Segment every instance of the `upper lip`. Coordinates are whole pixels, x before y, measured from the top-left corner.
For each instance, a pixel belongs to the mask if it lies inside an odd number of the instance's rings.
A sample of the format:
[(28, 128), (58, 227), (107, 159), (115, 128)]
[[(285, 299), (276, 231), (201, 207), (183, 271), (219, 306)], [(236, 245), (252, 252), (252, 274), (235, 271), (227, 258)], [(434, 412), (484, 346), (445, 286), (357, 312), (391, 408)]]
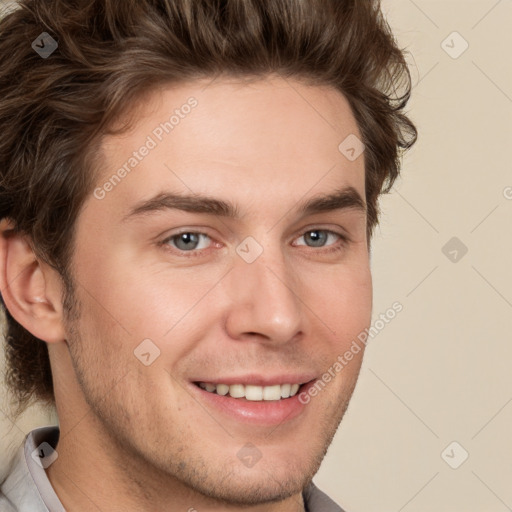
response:
[(273, 376), (266, 376), (259, 374), (249, 374), (232, 377), (204, 378), (193, 379), (193, 382), (200, 382), (216, 384), (223, 384), (230, 385), (239, 384), (259, 386), (268, 386), (288, 384), (304, 384), (316, 378), (316, 374), (310, 373), (292, 373), (288, 374), (281, 374)]

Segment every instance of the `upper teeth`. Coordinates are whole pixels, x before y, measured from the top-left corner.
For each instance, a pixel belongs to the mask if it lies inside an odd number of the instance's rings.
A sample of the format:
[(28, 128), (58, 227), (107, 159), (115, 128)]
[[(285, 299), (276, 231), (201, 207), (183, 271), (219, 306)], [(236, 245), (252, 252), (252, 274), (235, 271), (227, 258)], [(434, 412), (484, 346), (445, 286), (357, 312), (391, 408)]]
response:
[(267, 400), (279, 400), (282, 398), (288, 398), (295, 395), (298, 391), (300, 384), (288, 384), (268, 386), (263, 386), (236, 384), (232, 385), (220, 384), (216, 384), (200, 382), (199, 386), (209, 392), (215, 392), (220, 395), (224, 395), (228, 394), (234, 398), (240, 398), (244, 397), (248, 400), (256, 401)]

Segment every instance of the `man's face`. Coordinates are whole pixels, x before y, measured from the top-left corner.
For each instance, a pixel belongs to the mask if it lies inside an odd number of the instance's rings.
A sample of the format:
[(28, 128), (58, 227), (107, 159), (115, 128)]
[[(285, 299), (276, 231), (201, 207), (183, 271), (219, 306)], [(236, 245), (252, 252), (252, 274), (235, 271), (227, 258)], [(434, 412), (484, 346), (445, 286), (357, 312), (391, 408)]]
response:
[[(73, 368), (56, 386), (61, 428), (70, 430), (79, 419), (65, 416), (68, 403), (88, 404), (93, 412), (84, 419), (104, 456), (123, 461), (137, 475), (152, 475), (154, 482), (173, 481), (215, 498), (241, 504), (287, 497), (300, 492), (317, 471), (348, 404), (362, 361), (363, 349), (304, 406), (296, 397), (275, 401), (256, 401), (211, 394), (194, 383), (246, 384), (252, 377), (293, 384), (321, 378), (371, 321), (372, 293), (364, 211), (355, 207), (304, 213), (298, 207), (308, 200), (350, 187), (365, 199), (364, 155), (351, 162), (337, 148), (349, 135), (360, 135), (346, 99), (332, 88), (308, 87), (298, 82), (270, 79), (244, 84), (231, 81), (193, 82), (154, 93), (131, 132), (104, 139), (104, 172), (78, 218), (73, 268), (80, 318), (66, 327)], [(204, 195), (237, 205), (238, 218), (169, 208), (136, 207), (158, 195)], [(179, 110), (169, 133), (157, 128)], [(116, 173), (138, 151), (129, 173)], [(115, 174), (122, 177), (104, 185)]]

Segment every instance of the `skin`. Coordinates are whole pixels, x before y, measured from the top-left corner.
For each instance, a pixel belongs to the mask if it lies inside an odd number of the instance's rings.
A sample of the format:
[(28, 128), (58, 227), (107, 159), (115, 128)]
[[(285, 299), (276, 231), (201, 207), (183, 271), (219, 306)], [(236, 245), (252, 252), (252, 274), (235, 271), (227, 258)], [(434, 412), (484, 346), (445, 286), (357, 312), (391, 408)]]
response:
[[(348, 405), (361, 367), (364, 349), (307, 405), (301, 415), (274, 428), (243, 424), (193, 399), (188, 389), (191, 378), (250, 373), (274, 374), (296, 371), (314, 372), (319, 378), (371, 323), (372, 293), (365, 213), (352, 208), (301, 217), (294, 211), (300, 201), (350, 184), (365, 198), (364, 155), (350, 162), (337, 148), (348, 135), (360, 133), (346, 100), (337, 90), (267, 76), (250, 84), (224, 78), (214, 82), (198, 81), (158, 90), (142, 105), (132, 131), (121, 136), (108, 136), (103, 143), (104, 166), (97, 182), (100, 187), (171, 113), (193, 95), (199, 103), (134, 169), (101, 200), (90, 194), (77, 220), (76, 249), (72, 259), (77, 318), (67, 315), (62, 305), (63, 286), (58, 274), (35, 256), (24, 237), (1, 237), (1, 285), (8, 309), (21, 324), (48, 344), (61, 431), (57, 459), (46, 471), (66, 510), (159, 511), (303, 511), (302, 490), (316, 474)], [(242, 218), (238, 220), (168, 209), (122, 222), (134, 204), (161, 191), (205, 193), (237, 204)], [(306, 235), (316, 228), (346, 233), (351, 241), (338, 252), (326, 253), (341, 242), (335, 234), (316, 247)], [(236, 253), (236, 247), (250, 235), (263, 247), (263, 253), (250, 265)], [(166, 244), (158, 244), (182, 228), (209, 235), (186, 252), (178, 237)], [(147, 337), (162, 351), (150, 366), (143, 365), (132, 352)], [(263, 454), (258, 463), (248, 469), (236, 455), (250, 441)], [(202, 256), (186, 258), (194, 250)]]

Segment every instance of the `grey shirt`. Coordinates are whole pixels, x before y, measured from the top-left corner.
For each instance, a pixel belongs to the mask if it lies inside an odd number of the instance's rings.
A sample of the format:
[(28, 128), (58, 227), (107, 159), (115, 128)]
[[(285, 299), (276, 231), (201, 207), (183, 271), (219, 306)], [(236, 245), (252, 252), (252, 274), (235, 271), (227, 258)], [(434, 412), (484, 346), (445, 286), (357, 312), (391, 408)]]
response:
[[(53, 450), (57, 445), (59, 437), (59, 426), (49, 426), (32, 430), (26, 437), (24, 443), (20, 446), (12, 463), (9, 473), (0, 486), (0, 512), (65, 512), (64, 508), (56, 494), (47, 476), (44, 468), (51, 463), (52, 459), (56, 454)], [(303, 491), (304, 502), (306, 507), (306, 512), (345, 512), (312, 482)]]

